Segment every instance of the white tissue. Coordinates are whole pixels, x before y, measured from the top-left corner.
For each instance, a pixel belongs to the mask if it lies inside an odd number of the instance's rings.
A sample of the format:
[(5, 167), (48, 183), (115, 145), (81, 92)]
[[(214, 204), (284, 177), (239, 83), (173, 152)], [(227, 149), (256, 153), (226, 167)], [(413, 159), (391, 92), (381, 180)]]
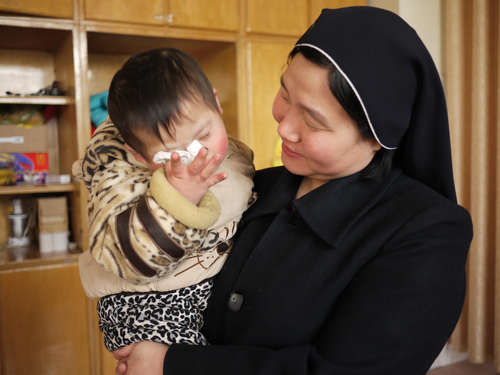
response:
[(172, 152), (159, 151), (155, 154), (153, 158), (153, 162), (157, 164), (160, 163), (165, 163), (166, 160), (170, 160), (173, 152), (177, 152), (179, 154), (182, 164), (187, 165), (194, 159), (203, 146), (199, 141), (195, 140), (187, 146), (186, 150), (176, 150)]

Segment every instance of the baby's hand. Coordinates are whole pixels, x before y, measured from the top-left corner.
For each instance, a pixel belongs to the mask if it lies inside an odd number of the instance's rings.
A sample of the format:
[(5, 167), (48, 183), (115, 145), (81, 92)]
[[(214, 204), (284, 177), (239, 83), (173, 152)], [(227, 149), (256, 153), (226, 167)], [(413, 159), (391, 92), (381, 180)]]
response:
[(224, 180), (228, 176), (223, 172), (214, 174), (223, 159), (223, 155), (214, 155), (207, 161), (208, 149), (203, 147), (193, 161), (187, 165), (182, 164), (179, 154), (173, 151), (171, 160), (166, 162), (164, 168), (166, 177), (170, 184), (175, 188), (183, 195), (192, 202), (197, 205), (203, 196), (208, 190), (212, 186)]

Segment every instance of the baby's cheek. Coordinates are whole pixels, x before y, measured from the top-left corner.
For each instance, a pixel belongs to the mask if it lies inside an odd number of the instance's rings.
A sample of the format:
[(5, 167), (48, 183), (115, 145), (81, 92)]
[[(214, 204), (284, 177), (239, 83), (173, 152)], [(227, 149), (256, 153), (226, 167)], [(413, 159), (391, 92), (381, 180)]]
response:
[(221, 137), (214, 145), (214, 152), (217, 154), (222, 155), (226, 155), (228, 143), (228, 141), (227, 137)]

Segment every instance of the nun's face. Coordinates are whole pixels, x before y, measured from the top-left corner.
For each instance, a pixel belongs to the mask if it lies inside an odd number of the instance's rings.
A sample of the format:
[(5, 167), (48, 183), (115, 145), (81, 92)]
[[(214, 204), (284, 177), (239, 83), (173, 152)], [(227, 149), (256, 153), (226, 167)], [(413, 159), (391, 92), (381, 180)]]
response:
[(279, 124), (278, 131), (283, 143), (281, 156), (283, 164), (291, 173), (308, 177), (314, 188), (330, 180), (355, 173), (367, 166), (380, 146), (375, 141), (362, 139), (356, 124), (345, 111), (330, 91), (328, 84), (328, 72), (326, 68), (320, 67), (307, 60), (299, 53), (292, 60), (283, 75), (281, 81), (281, 87), (273, 103), (273, 116)]

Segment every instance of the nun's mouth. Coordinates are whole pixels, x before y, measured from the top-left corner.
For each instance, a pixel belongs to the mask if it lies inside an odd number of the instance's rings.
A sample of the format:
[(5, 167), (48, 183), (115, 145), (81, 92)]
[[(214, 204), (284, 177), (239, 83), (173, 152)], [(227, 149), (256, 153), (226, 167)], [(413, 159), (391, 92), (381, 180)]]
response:
[(283, 143), (282, 144), (282, 149), (285, 154), (290, 157), (297, 158), (301, 156), (301, 155), (293, 151)]

